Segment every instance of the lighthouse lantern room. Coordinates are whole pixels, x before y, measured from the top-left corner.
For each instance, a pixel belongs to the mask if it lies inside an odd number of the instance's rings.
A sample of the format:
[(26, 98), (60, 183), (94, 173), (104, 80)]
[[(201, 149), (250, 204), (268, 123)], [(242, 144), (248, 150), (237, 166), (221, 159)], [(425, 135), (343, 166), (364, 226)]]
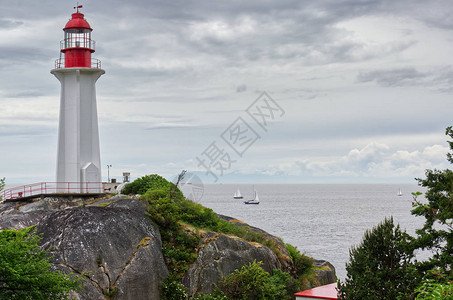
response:
[(96, 59), (91, 59), (91, 53), (95, 52), (95, 41), (91, 39), (91, 35), (92, 29), (89, 24), (84, 18), (84, 14), (80, 13), (78, 9), (83, 7), (79, 4), (76, 8), (76, 12), (72, 14), (72, 18), (67, 23), (63, 30), (64, 32), (64, 40), (60, 41), (60, 46), (61, 52), (60, 57), (56, 62), (56, 68), (60, 68), (63, 64), (65, 68), (76, 67), (92, 67), (100, 68), (100, 61)]
[(62, 192), (98, 193), (102, 191), (102, 184), (97, 110), (95, 85), (100, 76), (106, 72), (100, 68), (100, 61), (90, 57), (95, 50), (95, 43), (91, 38), (92, 29), (79, 9), (83, 7), (78, 5), (75, 12), (64, 28), (64, 39), (60, 44), (60, 58), (56, 60), (55, 69), (50, 71), (61, 83), (60, 106), (56, 179), (58, 190)]

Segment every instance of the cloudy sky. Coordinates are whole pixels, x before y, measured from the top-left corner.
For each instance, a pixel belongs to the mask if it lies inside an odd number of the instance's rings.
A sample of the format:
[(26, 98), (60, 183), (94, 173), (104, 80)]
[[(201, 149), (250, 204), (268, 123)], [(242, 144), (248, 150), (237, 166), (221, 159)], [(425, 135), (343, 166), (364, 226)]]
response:
[[(183, 169), (198, 173), (204, 182), (235, 183), (415, 183), (413, 177), (422, 177), (426, 168), (448, 168), (445, 155), (448, 150), (444, 128), (453, 124), (451, 103), (453, 88), (453, 7), (450, 1), (358, 0), (307, 1), (303, 0), (257, 1), (148, 1), (143, 0), (109, 1), (80, 0), (85, 17), (94, 30), (92, 36), (96, 43), (95, 57), (101, 60), (106, 73), (97, 83), (97, 94), (103, 175), (107, 179), (107, 164), (111, 164), (110, 176), (120, 179), (123, 171), (130, 171), (133, 178), (154, 172), (170, 178)], [(62, 29), (70, 17), (75, 1), (49, 1), (1, 0), (0, 5), (0, 177), (6, 177), (9, 184), (17, 184), (55, 180), (60, 82), (50, 73), (59, 54), (59, 41), (64, 38)]]

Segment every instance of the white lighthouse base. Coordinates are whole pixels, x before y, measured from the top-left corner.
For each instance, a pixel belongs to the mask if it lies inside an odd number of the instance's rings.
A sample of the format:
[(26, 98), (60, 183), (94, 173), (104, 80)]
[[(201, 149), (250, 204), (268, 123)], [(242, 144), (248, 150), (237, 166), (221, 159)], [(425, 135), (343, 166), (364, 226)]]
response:
[(98, 193), (102, 192), (102, 184), (99, 137), (95, 84), (99, 77), (105, 73), (103, 69), (89, 68), (63, 68), (51, 70), (51, 73), (57, 77), (61, 84), (60, 110), (58, 139), (57, 170), (56, 178), (57, 182), (57, 190), (60, 192), (83, 193)]

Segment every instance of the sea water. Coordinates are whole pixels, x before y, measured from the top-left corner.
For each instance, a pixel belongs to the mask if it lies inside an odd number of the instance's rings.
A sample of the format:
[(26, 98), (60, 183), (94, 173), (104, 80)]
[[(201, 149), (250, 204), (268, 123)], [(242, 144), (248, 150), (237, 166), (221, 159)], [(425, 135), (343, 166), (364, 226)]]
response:
[[(415, 229), (422, 227), (424, 219), (411, 215), (412, 203), (412, 192), (425, 190), (417, 185), (365, 184), (356, 185), (352, 184), (337, 185), (333, 184), (267, 184), (247, 185), (209, 184), (204, 186), (203, 196), (197, 201), (203, 205), (212, 209), (217, 213), (233, 217), (266, 231), (271, 234), (282, 238), (285, 243), (289, 243), (297, 247), (299, 251), (317, 259), (327, 260), (335, 266), (337, 277), (343, 280), (346, 276), (345, 264), (349, 259), (349, 249), (359, 244), (362, 240), (365, 230), (370, 229), (377, 225), (387, 217), (393, 216), (395, 224), (399, 223), (401, 228), (414, 235)], [(253, 198), (253, 189), (257, 190), (260, 200), (260, 205), (245, 205), (242, 201)], [(238, 187), (245, 199), (233, 199), (233, 195)], [(400, 188), (403, 192), (403, 196), (396, 196)]]

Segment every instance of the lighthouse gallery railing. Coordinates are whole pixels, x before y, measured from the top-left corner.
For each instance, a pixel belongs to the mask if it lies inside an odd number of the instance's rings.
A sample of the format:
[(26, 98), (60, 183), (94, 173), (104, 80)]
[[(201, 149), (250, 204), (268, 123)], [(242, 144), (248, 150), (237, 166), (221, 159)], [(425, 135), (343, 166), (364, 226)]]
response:
[[(65, 61), (64, 57), (59, 57), (55, 62), (55, 69), (58, 69), (65, 68)], [(101, 61), (95, 58), (92, 58), (91, 61), (91, 68), (101, 69)]]
[(105, 183), (99, 182), (42, 182), (38, 183), (30, 184), (7, 189), (0, 193), (1, 198), (0, 203), (6, 200), (9, 200), (38, 195), (47, 194), (54, 194), (58, 193), (61, 194), (65, 193), (74, 194), (88, 194), (92, 193), (94, 194), (101, 193), (105, 193)]

